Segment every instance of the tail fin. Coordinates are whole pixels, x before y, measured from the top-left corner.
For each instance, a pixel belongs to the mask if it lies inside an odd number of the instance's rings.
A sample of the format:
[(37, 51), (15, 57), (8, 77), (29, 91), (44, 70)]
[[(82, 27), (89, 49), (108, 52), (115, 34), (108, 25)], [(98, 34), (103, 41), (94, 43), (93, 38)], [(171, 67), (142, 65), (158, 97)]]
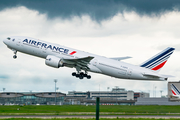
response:
[(173, 97), (174, 96), (179, 96), (180, 94), (180, 92), (177, 87), (173, 84), (171, 84), (171, 89)]
[(157, 54), (140, 65), (140, 67), (144, 67), (155, 71), (159, 72), (160, 70), (165, 64), (172, 53), (174, 52), (175, 48), (169, 47), (167, 48), (161, 52)]

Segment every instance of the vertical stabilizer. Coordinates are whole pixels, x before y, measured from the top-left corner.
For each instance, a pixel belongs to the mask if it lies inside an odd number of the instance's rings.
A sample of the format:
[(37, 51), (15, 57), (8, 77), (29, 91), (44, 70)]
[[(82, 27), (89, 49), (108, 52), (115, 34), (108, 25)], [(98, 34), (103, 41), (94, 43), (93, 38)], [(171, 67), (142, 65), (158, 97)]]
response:
[(180, 96), (180, 92), (177, 87), (173, 84), (171, 84), (171, 89), (173, 97), (174, 96)]
[(167, 48), (161, 52), (157, 54), (140, 65), (140, 67), (144, 67), (155, 71), (159, 72), (162, 67), (164, 66), (168, 59), (174, 51), (175, 49), (176, 48), (169, 47)]

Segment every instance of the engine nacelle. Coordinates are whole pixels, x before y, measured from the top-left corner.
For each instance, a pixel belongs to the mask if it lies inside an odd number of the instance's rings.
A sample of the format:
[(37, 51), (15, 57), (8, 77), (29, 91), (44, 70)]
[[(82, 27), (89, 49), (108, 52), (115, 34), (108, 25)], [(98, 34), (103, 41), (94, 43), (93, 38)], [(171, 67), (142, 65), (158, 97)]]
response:
[(49, 55), (46, 57), (45, 63), (46, 65), (56, 68), (63, 67), (64, 65), (63, 66), (63, 61), (59, 58), (55, 56)]

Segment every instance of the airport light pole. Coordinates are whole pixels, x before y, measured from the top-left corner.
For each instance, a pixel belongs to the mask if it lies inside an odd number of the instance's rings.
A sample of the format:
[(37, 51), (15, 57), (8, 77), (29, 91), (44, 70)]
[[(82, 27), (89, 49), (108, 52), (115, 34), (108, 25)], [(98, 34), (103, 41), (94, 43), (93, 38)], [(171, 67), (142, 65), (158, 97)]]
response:
[(161, 96), (162, 98), (162, 92), (164, 91), (160, 90)]
[(5, 90), (5, 88), (3, 88), (3, 93)]
[(156, 87), (154, 83), (153, 86), (153, 97), (156, 97)]
[(107, 88), (108, 98), (109, 96), (109, 91), (108, 91), (110, 87), (107, 87)]
[(100, 83), (99, 85), (99, 98), (100, 96)]
[(155, 87), (155, 98), (156, 96), (156, 85)]
[(54, 79), (55, 85), (55, 106), (56, 104), (56, 87), (57, 79)]
[(59, 87), (56, 88), (56, 89), (58, 93)]

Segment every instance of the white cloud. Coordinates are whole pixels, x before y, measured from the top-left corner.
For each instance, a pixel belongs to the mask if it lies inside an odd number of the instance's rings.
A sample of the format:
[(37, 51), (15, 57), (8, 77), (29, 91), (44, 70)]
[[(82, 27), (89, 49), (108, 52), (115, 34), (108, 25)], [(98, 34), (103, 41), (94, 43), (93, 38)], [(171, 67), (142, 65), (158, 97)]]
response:
[[(87, 15), (81, 17), (73, 16), (69, 19), (56, 18), (54, 19), (47, 19), (47, 14), (41, 14), (37, 11), (28, 9), (22, 6), (20, 7), (11, 8), (0, 11), (0, 39), (2, 40), (9, 36), (27, 36), (36, 38), (74, 48), (100, 55), (108, 57), (130, 56), (134, 57), (125, 61), (127, 62), (138, 65), (150, 57), (159, 52), (166, 47), (170, 46), (174, 46), (180, 49), (179, 33), (180, 19), (180, 12), (169, 12), (158, 18), (153, 17), (153, 18), (145, 16), (140, 16), (134, 12), (127, 12), (123, 14), (118, 14), (111, 19), (104, 21), (100, 24), (95, 22)], [(99, 84), (100, 86), (100, 90), (107, 90), (107, 87), (119, 86), (128, 90), (151, 92), (152, 95), (153, 84), (157, 86), (157, 91), (163, 90), (164, 96), (167, 92), (167, 82), (161, 82), (139, 81), (118, 79), (107, 76), (90, 73), (92, 76), (92, 80), (80, 80), (71, 76), (71, 73), (76, 69), (63, 68), (57, 69), (49, 67), (45, 65), (45, 60), (20, 53), (18, 53), (18, 59), (14, 60), (12, 57), (14, 53), (5, 47), (1, 40), (0, 45), (0, 51), (2, 51), (0, 55), (1, 60), (0, 65), (1, 74), (11, 76), (7, 79), (0, 79), (0, 89), (4, 87), (9, 91), (54, 91), (54, 79), (58, 79), (57, 85), (62, 92), (66, 92), (72, 90), (84, 91), (99, 90)], [(176, 51), (169, 60), (161, 72), (163, 74), (168, 74), (177, 76), (169, 80), (178, 80), (180, 77), (178, 63), (179, 51)], [(160, 96), (160, 92), (157, 92), (157, 96)]]

